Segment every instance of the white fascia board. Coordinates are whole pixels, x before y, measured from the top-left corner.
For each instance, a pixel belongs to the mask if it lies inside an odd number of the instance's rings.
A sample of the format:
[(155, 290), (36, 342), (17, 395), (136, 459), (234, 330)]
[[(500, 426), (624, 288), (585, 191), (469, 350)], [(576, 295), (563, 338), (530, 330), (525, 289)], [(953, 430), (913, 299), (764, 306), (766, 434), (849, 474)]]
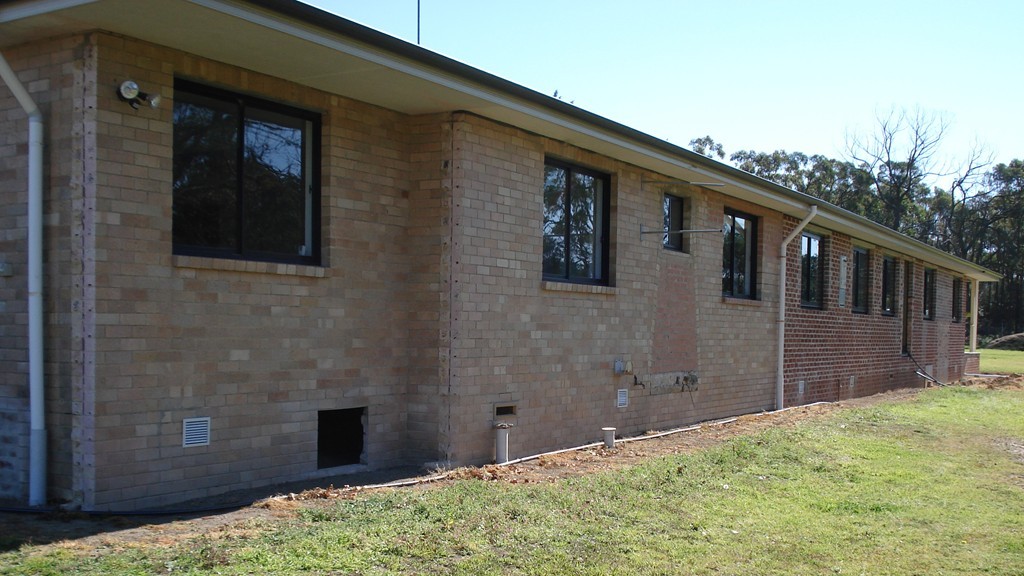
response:
[(79, 6), (93, 3), (99, 0), (44, 0), (40, 1), (15, 3), (9, 6), (4, 7), (0, 7), (0, 24), (24, 19)]
[[(579, 139), (578, 145), (663, 174), (688, 180), (714, 181), (722, 184), (721, 192), (799, 218), (803, 217), (813, 203), (822, 209), (814, 221), (827, 226), (830, 221), (842, 232), (956, 270), (983, 281), (998, 279), (990, 271), (909, 239), (892, 231), (873, 229), (869, 222), (860, 222), (858, 216), (842, 214), (841, 209), (794, 191), (776, 191), (770, 181), (761, 186), (712, 167), (690, 162), (676, 154), (616, 133), (604, 130), (569, 114), (561, 113), (462, 78), (456, 74), (440, 72), (434, 68), (357, 41), (348, 41), (336, 34), (320, 32), (315, 25), (304, 26), (277, 14), (230, 0), (185, 0), (191, 3), (267, 29), (336, 51), (452, 91), (478, 101), (480, 106), (476, 113), (515, 123), (515, 119), (549, 127), (551, 133), (567, 131)], [(99, 0), (36, 0), (0, 8), (0, 24), (94, 3)], [(487, 111), (492, 105), (502, 112)]]
[(685, 171), (684, 177), (691, 178), (694, 173), (701, 179), (723, 183), (723, 193), (763, 205), (798, 218), (803, 217), (812, 204), (821, 208), (815, 221), (826, 226), (831, 222), (855, 238), (890, 247), (894, 250), (959, 272), (982, 281), (996, 281), (999, 277), (983, 268), (889, 230), (874, 230), (872, 224), (839, 213), (830, 205), (812, 197), (800, 198), (795, 191), (784, 194), (757, 186), (715, 170), (686, 161), (677, 156), (598, 129), (588, 124), (509, 97), (498, 91), (486, 89), (449, 74), (440, 74), (428, 67), (353, 43), (341, 41), (335, 36), (319, 33), (315, 29), (298, 26), (285, 20), (224, 0), (189, 0), (193, 3), (269, 29), (307, 41), (443, 87), (540, 122), (572, 132), (583, 139), (613, 147), (625, 153), (615, 156), (638, 156), (634, 162), (643, 167), (657, 170), (671, 176), (679, 175), (677, 171)]
[(551, 113), (537, 106), (529, 105), (495, 91), (485, 89), (448, 74), (438, 74), (433, 70), (381, 52), (368, 49), (354, 43), (344, 42), (339, 39), (232, 3), (220, 0), (188, 0), (193, 3), (269, 29), (331, 49), (452, 90), (513, 112), (526, 115), (542, 122), (568, 130), (586, 138), (590, 138), (647, 156), (655, 160), (721, 180), (720, 174), (703, 169), (672, 156), (660, 153), (563, 116)]

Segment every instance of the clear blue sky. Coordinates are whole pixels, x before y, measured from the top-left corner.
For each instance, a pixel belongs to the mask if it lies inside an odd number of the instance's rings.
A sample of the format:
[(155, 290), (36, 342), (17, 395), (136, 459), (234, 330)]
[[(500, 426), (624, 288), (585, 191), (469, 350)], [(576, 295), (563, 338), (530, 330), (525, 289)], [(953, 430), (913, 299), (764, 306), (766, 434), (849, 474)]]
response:
[[(709, 134), (730, 153), (743, 149), (760, 151), (787, 150), (843, 158), (847, 135), (871, 132), (878, 116), (900, 108), (944, 116), (950, 125), (941, 154), (951, 162), (964, 157), (974, 141), (986, 146), (998, 163), (1024, 157), (1024, 3), (1018, 0), (829, 2), (825, 1), (515, 0), (420, 0), (421, 46), (550, 96), (555, 92), (579, 107), (684, 147), (694, 138)], [(417, 0), (306, 0), (318, 7), (413, 43), (417, 42)]]

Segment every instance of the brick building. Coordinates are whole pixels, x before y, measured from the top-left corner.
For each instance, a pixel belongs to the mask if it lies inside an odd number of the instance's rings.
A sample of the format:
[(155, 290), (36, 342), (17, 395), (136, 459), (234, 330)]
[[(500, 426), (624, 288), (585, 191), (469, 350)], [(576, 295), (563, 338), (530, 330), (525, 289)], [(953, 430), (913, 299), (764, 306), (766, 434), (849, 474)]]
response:
[(68, 502), (93, 510), (142, 508), (284, 481), (404, 464), (489, 462), (495, 457), (495, 422), (514, 423), (508, 448), (513, 457), (594, 441), (606, 425), (626, 435), (732, 415), (923, 384), (919, 370), (944, 382), (959, 379), (974, 358), (962, 350), (970, 328), (968, 289), (997, 275), (839, 209), (454, 61), (291, 0), (203, 0), (55, 2), (27, 0), (0, 7), (0, 294), (0, 499)]

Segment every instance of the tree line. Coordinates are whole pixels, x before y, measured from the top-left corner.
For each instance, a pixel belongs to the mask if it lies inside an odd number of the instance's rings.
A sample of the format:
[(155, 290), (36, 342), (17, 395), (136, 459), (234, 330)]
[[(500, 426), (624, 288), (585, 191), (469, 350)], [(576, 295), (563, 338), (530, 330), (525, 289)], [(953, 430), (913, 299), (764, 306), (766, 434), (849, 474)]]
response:
[(993, 336), (1024, 332), (1024, 159), (996, 164), (977, 146), (955, 164), (943, 164), (938, 154), (949, 125), (943, 117), (922, 112), (895, 111), (879, 119), (873, 133), (847, 138), (844, 158), (779, 150), (772, 152), (741, 150), (727, 155), (723, 145), (706, 136), (692, 140), (689, 147), (697, 153), (723, 161), (727, 159), (738, 168), (775, 183), (821, 199), (969, 261), (975, 262), (1003, 275), (1001, 282), (982, 284), (979, 301), (979, 334)]

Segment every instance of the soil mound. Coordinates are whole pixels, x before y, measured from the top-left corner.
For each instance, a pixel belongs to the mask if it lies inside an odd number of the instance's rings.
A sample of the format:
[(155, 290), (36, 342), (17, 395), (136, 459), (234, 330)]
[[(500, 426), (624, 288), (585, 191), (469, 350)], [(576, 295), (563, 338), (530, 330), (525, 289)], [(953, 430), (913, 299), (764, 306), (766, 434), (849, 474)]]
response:
[(1024, 333), (1019, 333), (1002, 337), (995, 340), (988, 344), (987, 348), (992, 349), (1007, 350), (1024, 351)]

